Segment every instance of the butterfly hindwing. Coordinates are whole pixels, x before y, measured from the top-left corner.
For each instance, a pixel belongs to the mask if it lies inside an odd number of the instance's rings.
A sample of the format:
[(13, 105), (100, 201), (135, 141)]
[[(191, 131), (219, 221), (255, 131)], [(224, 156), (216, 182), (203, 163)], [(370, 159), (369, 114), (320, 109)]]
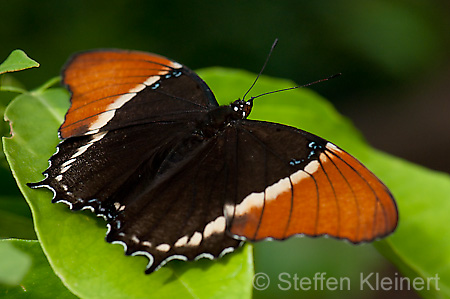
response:
[[(165, 161), (177, 160), (176, 167), (170, 167), (163, 173), (143, 188), (139, 188), (144, 182), (131, 181), (128, 185), (123, 187), (125, 192), (117, 192), (111, 199), (128, 203), (120, 208), (124, 210), (110, 223), (111, 228), (107, 237), (108, 242), (120, 242), (126, 246), (128, 254), (143, 254), (151, 257), (147, 272), (151, 272), (172, 259), (194, 260), (202, 257), (215, 258), (232, 251), (242, 242), (233, 238), (226, 232), (226, 220), (223, 209), (225, 202), (230, 194), (226, 188), (234, 181), (224, 158), (226, 146), (224, 138), (213, 138), (198, 144), (190, 150), (186, 150), (186, 144), (182, 143), (165, 157)], [(183, 158), (178, 159), (177, 150), (183, 151)]]

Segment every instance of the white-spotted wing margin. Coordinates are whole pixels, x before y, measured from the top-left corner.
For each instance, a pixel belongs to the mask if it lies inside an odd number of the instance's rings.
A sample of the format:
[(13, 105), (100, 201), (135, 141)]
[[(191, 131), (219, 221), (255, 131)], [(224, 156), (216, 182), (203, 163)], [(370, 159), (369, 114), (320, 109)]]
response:
[[(171, 255), (165, 259), (155, 268), (154, 272), (155, 272), (172, 260), (177, 260), (188, 261), (187, 257), (183, 255)], [(131, 252), (131, 256), (141, 255), (147, 257), (149, 261), (146, 267), (146, 270), (150, 268), (154, 263), (154, 259), (153, 255), (146, 251), (136, 251), (132, 253)], [(206, 259), (212, 260), (216, 259), (213, 254), (205, 252), (200, 254), (194, 258), (195, 262), (203, 258), (208, 258)], [(227, 247), (221, 252), (217, 258), (221, 258), (227, 254), (232, 252), (236, 249), (233, 247)], [(111, 241), (111, 244), (119, 244), (123, 246), (125, 254), (127, 251), (128, 247), (125, 242), (119, 240)], [(111, 229), (111, 225), (107, 223), (107, 230), (106, 237), (110, 233)], [(246, 242), (241, 241), (237, 248), (240, 248)]]
[[(155, 269), (154, 271), (158, 270), (172, 260), (178, 259), (179, 260), (186, 261), (189, 259), (185, 256), (181, 255), (172, 255), (163, 260)], [(141, 255), (146, 256), (149, 260), (149, 261), (146, 267), (146, 270), (152, 266), (154, 262), (154, 257), (149, 252), (145, 251), (136, 251), (131, 254), (131, 256)], [(203, 258), (214, 260), (215, 258), (213, 254), (205, 252), (198, 255), (194, 260), (196, 261)], [(56, 199), (56, 193), (55, 189), (50, 186), (45, 184), (37, 185), (32, 188), (37, 188), (44, 187), (52, 191), (53, 195), (52, 200)], [(227, 247), (219, 254), (218, 258), (221, 258), (225, 255), (234, 251), (236, 249), (233, 247)], [(113, 244), (119, 244), (124, 247), (124, 251), (126, 254), (127, 248), (126, 242), (121, 241), (117, 240), (110, 243)], [(64, 200), (59, 200), (55, 203), (65, 203), (72, 211), (73, 207), (71, 202)], [(89, 210), (95, 214), (94, 206), (85, 205), (81, 210)], [(111, 225), (108, 223), (106, 223), (107, 229), (106, 236), (110, 233), (111, 229)], [(233, 237), (242, 241), (238, 244), (238, 248), (242, 246), (245, 242), (241, 238)], [(107, 220), (106, 216), (102, 214), (96, 214), (97, 217), (101, 217), (106, 220)], [(45, 180), (48, 176), (48, 173), (44, 173)], [(54, 155), (58, 153), (59, 148), (58, 146)], [(51, 162), (49, 159), (49, 169), (51, 166)]]
[[(45, 184), (42, 184), (38, 185), (32, 186), (33, 189), (44, 187), (52, 191), (53, 194), (52, 199), (53, 200), (54, 200), (56, 196), (56, 191), (50, 186)], [(62, 141), (60, 141), (57, 146), (55, 152), (52, 156), (52, 157), (58, 153), (59, 151), (59, 145), (60, 145)], [(48, 178), (48, 174), (45, 172), (42, 174), (44, 175), (44, 179), (41, 181), (43, 181)], [(48, 166), (46, 170), (47, 171), (51, 166), (51, 161), (49, 158), (48, 162)], [(70, 206), (68, 207), (71, 207), (71, 203)], [(58, 133), (59, 135), (59, 132)]]

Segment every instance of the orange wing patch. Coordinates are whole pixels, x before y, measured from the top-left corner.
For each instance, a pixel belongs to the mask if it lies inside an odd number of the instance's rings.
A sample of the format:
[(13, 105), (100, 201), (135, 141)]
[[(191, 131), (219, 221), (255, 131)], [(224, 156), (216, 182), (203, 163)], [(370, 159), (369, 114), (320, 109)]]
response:
[(181, 65), (158, 55), (133, 51), (121, 51), (98, 51), (82, 53), (74, 57), (68, 64), (64, 72), (64, 83), (69, 86), (72, 93), (71, 106), (60, 129), (60, 137), (65, 138), (91, 133), (105, 125), (114, 115), (114, 111), (130, 100), (140, 91), (154, 83), (163, 75), (174, 69), (181, 68)]
[(320, 154), (319, 160), (313, 160), (306, 166), (304, 170), (300, 170), (270, 186), (263, 192), (250, 194), (238, 206), (225, 208), (227, 217), (233, 216), (229, 229), (232, 234), (242, 237), (251, 241), (257, 241), (267, 238), (284, 239), (297, 234), (303, 234), (311, 236), (327, 235), (348, 240), (354, 243), (369, 241), (385, 236), (390, 233), (396, 228), (398, 219), (397, 209), (393, 198), (389, 191), (383, 183), (357, 160), (332, 144), (328, 143), (324, 152)]

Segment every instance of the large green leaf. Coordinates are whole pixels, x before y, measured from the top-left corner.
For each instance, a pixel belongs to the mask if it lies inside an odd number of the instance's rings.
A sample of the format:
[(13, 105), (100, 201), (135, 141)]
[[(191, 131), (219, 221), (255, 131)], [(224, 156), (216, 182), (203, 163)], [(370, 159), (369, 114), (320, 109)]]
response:
[[(250, 294), (251, 265), (248, 260), (251, 256), (249, 247), (245, 247), (243, 252), (230, 255), (219, 261), (203, 261), (195, 263), (172, 262), (155, 273), (145, 277), (141, 272), (147, 260), (141, 257), (124, 257), (120, 247), (107, 244), (102, 240), (106, 230), (102, 219), (94, 219), (88, 211), (72, 213), (63, 205), (51, 205), (49, 192), (42, 190), (31, 190), (24, 186), (25, 182), (36, 181), (43, 177), (38, 174), (48, 166), (46, 159), (52, 154), (57, 143), (56, 130), (67, 107), (67, 93), (59, 88), (39, 93), (22, 95), (8, 107), (6, 114), (13, 124), (13, 138), (4, 140), (5, 151), (19, 186), (27, 198), (32, 210), (39, 239), (55, 271), (75, 294), (85, 297), (117, 296), (140, 297), (148, 295), (182, 295), (202, 297), (223, 295), (222, 290), (228, 289), (228, 296), (246, 296)], [(431, 283), (431, 290), (421, 290), (421, 295), (431, 298), (450, 297), (450, 232), (447, 219), (450, 209), (450, 177), (446, 174), (434, 172), (379, 152), (369, 147), (359, 133), (325, 101), (311, 91), (304, 89), (270, 95), (256, 99), (251, 118), (283, 123), (301, 128), (330, 140), (355, 155), (385, 182), (396, 197), (400, 214), (399, 227), (393, 235), (377, 243), (377, 248), (399, 267), (403, 273), (413, 279), (417, 276), (424, 278), (439, 276), (438, 285)], [(220, 102), (228, 103), (241, 96), (256, 76), (241, 71), (220, 69), (208, 69), (198, 72), (208, 83)], [(256, 94), (292, 86), (292, 82), (277, 79), (261, 78), (252, 93)]]
[(68, 291), (62, 283), (60, 279), (55, 275), (48, 262), (40, 246), (39, 242), (35, 241), (18, 240), (10, 239), (8, 240), (0, 240), (0, 252), (1, 256), (7, 255), (8, 258), (2, 261), (9, 263), (10, 267), (0, 267), (0, 276), (4, 273), (9, 279), (12, 277), (18, 277), (14, 283), (4, 284), (0, 284), (0, 297), (17, 298), (76, 298), (73, 294)]
[[(397, 201), (400, 217), (399, 226), (394, 234), (382, 241), (376, 243), (376, 247), (395, 264), (399, 267), (401, 271), (412, 279), (416, 277), (429, 278), (439, 277), (438, 285), (434, 284), (435, 280), (430, 280), (430, 289), (418, 291), (425, 297), (431, 298), (450, 297), (450, 233), (447, 216), (450, 215), (450, 175), (432, 171), (380, 152), (367, 145), (361, 136), (348, 121), (337, 113), (327, 102), (308, 90), (277, 93), (256, 99), (251, 118), (288, 124), (316, 134), (333, 142), (354, 155), (386, 183), (393, 193)], [(235, 70), (212, 69), (201, 73), (218, 98), (226, 103), (240, 97), (255, 77)], [(256, 94), (297, 85), (288, 81), (276, 79), (261, 79), (252, 92)]]
[(106, 230), (105, 222), (88, 211), (73, 213), (63, 204), (51, 204), (51, 191), (44, 189), (34, 191), (24, 184), (42, 179), (41, 173), (48, 165), (47, 159), (55, 150), (58, 140), (56, 132), (64, 117), (64, 113), (68, 107), (68, 92), (62, 89), (56, 88), (48, 90), (23, 94), (17, 97), (8, 107), (5, 115), (12, 124), (12, 138), (4, 138), (4, 146), (8, 161), (19, 186), (26, 198), (31, 208), (38, 238), (56, 274), (62, 278), (65, 285), (75, 294), (84, 298), (146, 298), (151, 295), (156, 297), (167, 296), (180, 296), (197, 298), (233, 296), (249, 297), (251, 293), (251, 281), (253, 270), (252, 247), (247, 246), (217, 261), (201, 260), (197, 262), (185, 262), (173, 261), (158, 271), (150, 275), (143, 274), (148, 259), (144, 257), (125, 257), (122, 245), (111, 245), (104, 241)]
[(6, 73), (7, 72), (11, 72), (18, 71), (34, 67), (38, 67), (39, 63), (28, 57), (24, 51), (18, 49), (11, 52), (11, 53), (0, 65), (0, 74)]

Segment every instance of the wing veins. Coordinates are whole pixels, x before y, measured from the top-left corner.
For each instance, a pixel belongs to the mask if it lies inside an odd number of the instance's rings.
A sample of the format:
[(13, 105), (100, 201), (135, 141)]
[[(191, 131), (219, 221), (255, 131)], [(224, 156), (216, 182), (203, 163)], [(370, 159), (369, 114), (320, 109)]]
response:
[[(161, 75), (156, 73), (155, 74), (145, 75), (136, 75), (120, 76), (114, 73), (114, 71), (107, 71), (114, 74), (114, 76), (106, 77), (101, 77), (103, 78), (89, 80), (89, 82), (86, 82), (77, 84), (76, 83), (77, 87), (90, 85), (93, 83), (107, 81), (116, 79), (135, 78), (144, 78), (157, 77), (161, 77)], [(129, 84), (144, 84), (145, 80), (144, 82), (140, 81), (138, 82), (131, 82), (117, 83), (115, 84), (102, 86), (98, 88), (92, 89), (86, 92), (80, 93), (77, 94), (82, 95), (102, 88), (113, 86)], [(68, 83), (67, 85), (71, 86), (72, 84)], [(103, 73), (101, 72), (97, 72), (98, 74)], [(145, 85), (148, 86), (152, 86), (150, 85)], [(150, 69), (148, 70), (152, 70), (154, 69)]]
[(384, 217), (385, 221), (385, 230), (387, 230), (388, 226), (388, 219), (387, 214), (385, 208), (383, 204), (380, 200), (377, 194), (372, 187), (364, 177), (353, 167), (338, 155), (332, 152), (332, 151), (328, 151), (332, 154), (338, 158), (343, 162), (359, 176), (366, 184), (370, 189), (374, 195), (375, 199), (378, 204), (375, 205), (374, 214), (374, 219), (373, 226), (374, 224), (373, 232), (373, 236), (376, 228), (376, 221), (377, 207), (379, 203), (382, 208), (382, 210)]
[[(85, 118), (75, 122), (69, 124), (61, 128), (65, 129), (77, 124), (83, 121), (97, 116), (103, 113), (117, 110), (119, 109), (110, 109), (112, 110), (107, 110)], [(158, 117), (165, 117), (178, 115), (182, 114), (193, 113), (197, 113), (200, 111), (196, 110), (183, 110), (185, 111), (180, 111), (171, 113), (158, 115)], [(166, 122), (171, 123), (182, 123), (180, 122), (164, 120), (159, 120), (151, 121), (150, 119), (143, 122), (139, 124), (145, 125), (144, 124), (158, 123), (162, 123)]]
[(246, 129), (242, 127), (239, 128), (243, 130), (242, 131), (246, 133), (254, 139), (259, 143), (261, 147), (272, 154), (274, 156), (283, 164), (287, 163), (285, 162), (281, 156), (280, 156), (274, 151), (265, 143), (251, 132)]
[(289, 212), (288, 220), (285, 228), (283, 234), (283, 239), (286, 238), (286, 234), (288, 229), (289, 228), (292, 216), (293, 209), (294, 203), (294, 190), (291, 178), (289, 175), (289, 180), (291, 192), (291, 206)]
[[(171, 66), (161, 63), (159, 63), (155, 61), (144, 59), (127, 59), (123, 58), (117, 59), (111, 58), (113, 59), (95, 58), (82, 58), (83, 62), (89, 62), (87, 61), (96, 62), (102, 62), (107, 63), (121, 61), (139, 61), (157, 65), (169, 68), (173, 70), (178, 69)], [(83, 69), (85, 68), (81, 67), (70, 66), (72, 70), (73, 69)], [(130, 55), (128, 54), (133, 54), (133, 52), (128, 53), (124, 53), (118, 52), (119, 54)]]
[[(253, 240), (255, 240), (260, 228), (265, 210), (266, 200), (266, 189), (264, 189), (264, 193), (263, 204), (259, 218), (258, 224), (253, 237)], [(265, 148), (263, 148), (264, 150), (264, 186), (267, 186), (267, 152)]]
[[(213, 144), (210, 149), (206, 152), (198, 163), (199, 167), (198, 167), (195, 175), (193, 176), (192, 181), (193, 191), (192, 198), (191, 200), (193, 204), (190, 209), (185, 218), (185, 222), (186, 222), (191, 218), (192, 214), (195, 209), (196, 203), (197, 184), (194, 182), (197, 180), (201, 167), (200, 167), (204, 162), (208, 156), (212, 151), (214, 148), (215, 144), (217, 144), (217, 140), (215, 139)], [(210, 200), (206, 200), (207, 204), (209, 205)], [(208, 210), (207, 209), (203, 209), (203, 213), (204, 213)], [(201, 243), (202, 241), (203, 243), (203, 237), (202, 239)]]
[(202, 105), (189, 100), (185, 98), (183, 98), (173, 95), (163, 92), (157, 89), (155, 89), (154, 92), (157, 93), (168, 96), (168, 97), (187, 103), (192, 104), (196, 106), (201, 107), (202, 109), (206, 109), (208, 108)]
[(337, 234), (338, 238), (340, 234), (340, 227), (341, 223), (340, 216), (340, 208), (339, 204), (334, 187), (324, 167), (320, 158), (319, 156), (318, 160), (321, 167), (333, 192), (336, 204), (337, 210), (337, 218), (338, 225)]
[(359, 204), (357, 200), (356, 195), (351, 185), (341, 171), (327, 153), (325, 150), (324, 153), (332, 163), (340, 174), (342, 178), (343, 178), (350, 189), (352, 193), (357, 211), (358, 217), (357, 234), (356, 239), (359, 239), (361, 219), (360, 218), (360, 211)]
[(318, 235), (317, 231), (318, 227), (320, 210), (320, 198), (318, 185), (316, 180), (313, 175), (308, 172), (304, 170), (302, 170), (306, 173), (312, 178), (315, 184), (316, 188), (317, 200), (316, 198), (317, 203), (316, 208), (316, 217), (315, 224), (314, 235)]

